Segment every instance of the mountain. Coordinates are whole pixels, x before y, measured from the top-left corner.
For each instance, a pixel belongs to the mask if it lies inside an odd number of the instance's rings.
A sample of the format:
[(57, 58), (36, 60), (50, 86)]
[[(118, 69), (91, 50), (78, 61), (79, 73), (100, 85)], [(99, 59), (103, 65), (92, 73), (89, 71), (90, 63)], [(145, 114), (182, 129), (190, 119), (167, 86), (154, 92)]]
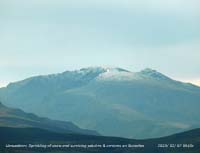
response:
[(11, 83), (6, 87), (0, 89), (0, 98), (6, 105), (19, 108), (25, 111), (34, 113), (40, 116), (47, 117), (54, 119), (66, 121), (72, 121), (80, 127), (82, 128), (95, 130), (106, 136), (115, 136), (131, 138), (145, 138), (160, 137), (198, 127), (200, 127), (200, 87), (191, 84), (179, 82), (168, 77), (157, 71), (148, 68), (138, 72), (133, 72), (120, 68), (98, 67), (90, 67), (74, 71), (67, 71), (62, 73), (50, 75), (33, 77), (17, 82)]
[[(128, 139), (113, 137), (92, 136), (86, 135), (64, 134), (52, 132), (46, 130), (35, 128), (14, 128), (0, 127), (0, 153), (35, 153), (49, 152), (56, 153), (98, 153), (108, 153), (106, 152), (113, 153), (162, 153), (160, 152), (167, 153), (198, 153), (200, 149), (200, 129), (196, 129), (181, 133), (176, 134), (169, 136), (160, 138), (143, 140)], [(49, 145), (49, 144), (53, 145), (49, 148), (45, 148), (45, 145)], [(15, 148), (8, 148), (9, 144), (10, 146), (15, 145)], [(27, 145), (28, 146), (20, 149), (19, 145), (23, 146)], [(31, 148), (30, 144), (36, 146), (35, 148)], [(72, 146), (81, 146), (75, 148)], [(73, 147), (65, 147), (69, 145)], [(103, 145), (106, 147), (98, 147)], [(122, 147), (122, 145), (126, 146), (130, 147)], [(91, 148), (83, 148), (87, 146)], [(92, 147), (91, 146), (96, 146), (96, 148)], [(165, 146), (168, 145), (168, 147)]]
[(72, 123), (70, 122), (63, 121), (51, 120), (47, 118), (42, 118), (35, 115), (31, 113), (26, 113), (18, 109), (9, 108), (0, 103), (0, 126), (3, 127), (32, 127), (46, 129), (52, 131), (64, 133), (73, 133), (80, 134), (95, 135), (99, 135), (97, 132), (88, 130), (81, 129)]

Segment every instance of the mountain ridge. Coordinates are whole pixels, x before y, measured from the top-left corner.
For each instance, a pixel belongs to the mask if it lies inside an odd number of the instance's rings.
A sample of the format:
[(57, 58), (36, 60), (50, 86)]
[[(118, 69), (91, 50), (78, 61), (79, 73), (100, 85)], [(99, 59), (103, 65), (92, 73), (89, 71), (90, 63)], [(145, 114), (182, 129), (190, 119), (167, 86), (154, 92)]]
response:
[[(16, 83), (18, 83), (26, 81), (30, 81), (31, 79), (40, 78), (50, 79), (56, 77), (60, 76), (65, 77), (65, 76), (68, 77), (67, 75), (70, 73), (73, 73), (73, 75), (78, 74), (86, 75), (89, 74), (96, 74), (96, 76), (94, 75), (92, 79), (94, 79), (99, 76), (99, 75), (104, 73), (113, 71), (118, 72), (125, 72), (129, 73), (133, 75), (136, 74), (138, 78), (139, 77), (146, 77), (146, 78), (150, 77), (155, 79), (168, 80), (175, 81), (183, 83), (197, 87), (200, 87), (196, 85), (191, 83), (187, 83), (176, 80), (173, 79), (159, 72), (154, 69), (148, 68), (142, 69), (141, 71), (135, 72), (131, 71), (118, 67), (109, 67), (97, 66), (93, 66), (95, 67), (90, 67), (82, 68), (74, 70), (67, 70), (63, 72), (59, 73), (50, 74), (44, 75), (38, 75), (26, 78), (27, 79), (23, 79), (20, 81), (18, 81), (10, 83), (5, 87), (7, 87)], [(4, 88), (3, 86), (2, 88)]]
[[(154, 139), (138, 140), (134, 139), (127, 139), (115, 137), (92, 136), (71, 134), (65, 134), (57, 133), (41, 129), (35, 128), (10, 128), (0, 127), (0, 147), (2, 148), (0, 151), (9, 153), (22, 152), (30, 153), (34, 150), (35, 153), (48, 152), (62, 153), (67, 152), (72, 153), (76, 152), (83, 153), (92, 153), (96, 152), (101, 153), (105, 153), (109, 152), (114, 153), (131, 153), (135, 152), (140, 153), (158, 153), (162, 152), (169, 153), (190, 153), (188, 152), (197, 153), (200, 148), (200, 140), (199, 142), (200, 136), (200, 129), (195, 129), (172, 135), (165, 137), (158, 138)], [(95, 144), (102, 145), (111, 146), (111, 147), (105, 148), (100, 147), (100, 148), (71, 148), (73, 149), (67, 148), (10, 148), (6, 148), (5, 145), (20, 144), (24, 145), (29, 144), (42, 144), (40, 145), (52, 144), (53, 141), (56, 146), (58, 144), (63, 145), (82, 145), (80, 144), (88, 145)], [(129, 145), (145, 146), (141, 148), (137, 147), (122, 148), (118, 147), (112, 147), (113, 145)], [(173, 147), (162, 147), (163, 144), (175, 146)], [(158, 147), (160, 143), (161, 147)], [(179, 147), (175, 145), (181, 146)]]
[[(72, 121), (80, 127), (87, 129), (92, 129), (97, 131), (104, 135), (125, 137), (134, 138), (146, 138), (164, 136), (192, 128), (200, 126), (200, 114), (198, 109), (200, 106), (200, 87), (173, 80), (159, 72), (151, 69), (146, 69), (139, 72), (132, 72), (119, 68), (113, 68), (97, 67), (99, 68), (92, 67), (74, 71), (66, 71), (57, 75), (43, 76), (35, 77), (11, 84), (5, 88), (0, 88), (0, 97), (4, 103), (8, 106), (19, 108), (25, 111), (35, 113), (40, 116), (52, 118), (52, 119)], [(121, 129), (126, 129), (123, 131), (119, 130)]]

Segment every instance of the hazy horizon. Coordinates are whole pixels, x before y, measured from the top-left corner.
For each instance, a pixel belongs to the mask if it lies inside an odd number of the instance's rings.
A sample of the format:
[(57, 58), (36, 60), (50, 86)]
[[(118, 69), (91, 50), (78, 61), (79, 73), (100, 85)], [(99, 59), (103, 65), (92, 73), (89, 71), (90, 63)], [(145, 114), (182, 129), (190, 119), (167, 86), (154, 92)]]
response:
[(7, 85), (8, 83), (24, 79), (32, 76), (46, 74), (59, 73), (68, 70), (72, 70), (92, 66), (105, 66), (119, 67), (133, 71), (139, 71), (148, 67), (156, 70), (174, 79), (195, 84), (200, 86), (200, 51), (200, 19), (200, 11), (198, 7), (200, 4), (199, 0), (192, 0), (188, 1), (182, 0), (171, 0), (167, 1), (151, 0), (118, 0), (114, 1), (108, 0), (85, 0), (87, 1), (75, 0), (71, 1), (59, 0), (55, 1), (51, 0), (32, 0), (28, 1), (20, 0), (7, 0), (5, 1), (0, 1), (0, 74), (0, 87)]

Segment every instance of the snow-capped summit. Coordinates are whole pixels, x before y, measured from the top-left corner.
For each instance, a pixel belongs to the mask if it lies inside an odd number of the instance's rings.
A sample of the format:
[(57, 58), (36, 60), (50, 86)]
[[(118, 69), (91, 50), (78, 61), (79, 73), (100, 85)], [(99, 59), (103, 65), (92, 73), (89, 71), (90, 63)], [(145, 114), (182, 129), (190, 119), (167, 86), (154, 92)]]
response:
[(124, 69), (120, 68), (104, 68), (105, 72), (100, 74), (97, 78), (97, 80), (113, 80), (117, 81), (116, 80), (120, 81), (121, 79), (121, 81), (124, 80), (130, 80), (134, 79), (134, 73)]
[(83, 68), (78, 71), (81, 72), (92, 72), (101, 73), (113, 71), (125, 72), (129, 72), (130, 71), (121, 68), (115, 67), (102, 67), (98, 66), (100, 67), (93, 67)]
[(83, 76), (90, 77), (88, 76), (93, 76), (93, 78), (97, 78), (98, 80), (98, 78), (111, 77), (115, 76), (117, 79), (120, 75), (121, 76), (125, 74), (126, 75), (131, 73), (133, 73), (129, 71), (121, 68), (115, 67), (90, 67), (86, 68), (83, 68), (79, 70), (74, 71), (74, 72), (82, 75)]

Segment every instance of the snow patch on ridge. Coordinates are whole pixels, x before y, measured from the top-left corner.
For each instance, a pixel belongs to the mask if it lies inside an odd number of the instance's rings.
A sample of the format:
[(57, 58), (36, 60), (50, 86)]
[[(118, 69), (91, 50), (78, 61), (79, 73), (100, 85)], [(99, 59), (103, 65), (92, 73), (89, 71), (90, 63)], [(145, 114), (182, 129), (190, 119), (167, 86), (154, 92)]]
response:
[(135, 73), (127, 71), (122, 69), (114, 68), (110, 68), (106, 69), (106, 72), (100, 74), (96, 79), (99, 80), (112, 80), (125, 81), (136, 79), (136, 77)]

